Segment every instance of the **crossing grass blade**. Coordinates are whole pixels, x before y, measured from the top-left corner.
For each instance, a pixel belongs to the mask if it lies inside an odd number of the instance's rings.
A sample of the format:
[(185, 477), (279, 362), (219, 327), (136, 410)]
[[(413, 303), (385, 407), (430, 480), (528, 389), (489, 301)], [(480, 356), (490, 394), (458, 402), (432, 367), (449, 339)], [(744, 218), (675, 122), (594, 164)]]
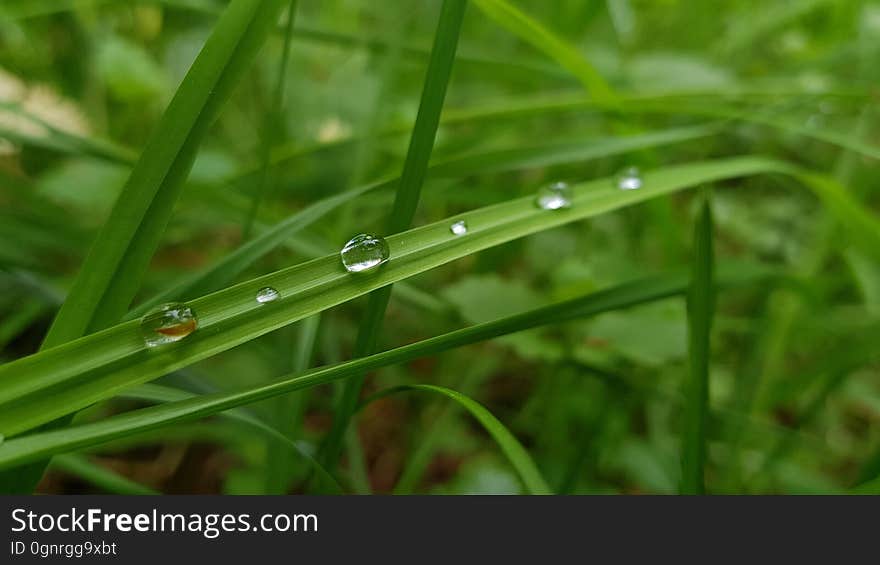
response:
[(45, 339), (44, 346), (51, 347), (105, 327), (119, 320), (128, 308), (169, 219), (181, 188), (190, 170), (199, 145), (224, 102), (246, 71), (275, 24), (284, 2), (280, 0), (234, 0), (219, 19), (214, 30), (196, 59), (135, 166), (107, 221), (96, 238), (73, 286)]
[(712, 219), (708, 193), (701, 207), (694, 232), (694, 249), (692, 265), (692, 274), (687, 301), (689, 356), (689, 371), (685, 390), (684, 431), (682, 435), (682, 476), (681, 493), (686, 494), (705, 494), (705, 468), (707, 453), (707, 425), (708, 421), (710, 342), (715, 297)]
[(248, 240), (261, 205), (272, 188), (272, 183), (270, 163), (272, 149), (283, 140), (283, 135), (285, 87), (287, 78), (292, 38), (298, 1), (290, 0), (287, 15), (284, 31), (284, 40), (270, 108), (265, 117), (261, 142), (260, 171), (259, 182), (254, 193), (253, 200), (242, 230), (242, 239)]
[[(386, 285), (514, 239), (666, 195), (696, 185), (758, 174), (799, 174), (799, 170), (783, 162), (753, 157), (704, 161), (644, 172), (644, 187), (636, 191), (615, 190), (610, 177), (573, 185), (572, 208), (550, 212), (538, 209), (530, 196), (482, 208), (386, 238), (393, 258), (376, 272), (360, 278), (346, 272), (334, 254), (263, 276), (189, 302), (199, 316), (199, 330), (180, 342), (153, 350), (146, 348), (135, 320), (7, 364), (0, 367), (0, 432), (9, 437), (115, 394), (128, 387), (166, 374)], [(837, 213), (860, 211), (861, 222), (843, 214), (837, 218), (851, 232), (853, 243), (876, 256), (880, 247), (880, 223), (861, 208), (840, 204), (832, 209)], [(257, 289), (268, 285), (280, 291), (282, 299), (267, 305), (256, 304), (254, 297)], [(849, 203), (848, 195), (830, 182), (823, 189), (822, 200)], [(468, 221), (468, 237), (451, 237), (448, 227), (452, 219)]]
[(549, 56), (579, 79), (593, 98), (604, 103), (616, 103), (617, 97), (604, 79), (583, 55), (539, 22), (505, 0), (474, 0), (475, 5), (496, 23)]
[[(195, 158), (198, 147), (224, 102), (239, 81), (274, 26), (283, 4), (282, 0), (234, 0), (227, 7), (183, 81), (134, 167), (109, 217), (95, 239), (74, 283), (43, 341), (43, 348), (50, 348), (118, 322), (128, 309), (171, 215), (174, 205)], [(28, 471), (2, 481), (3, 486), (16, 491), (26, 491), (35, 484), (43, 468), (37, 465)]]
[[(244, 425), (269, 439), (273, 440), (304, 461), (317, 473), (321, 481), (319, 485), (325, 486), (329, 492), (341, 493), (345, 490), (332, 475), (317, 461), (301, 443), (290, 438), (286, 435), (257, 417), (242, 409), (233, 409), (219, 413), (221, 417)], [(120, 397), (160, 404), (182, 401), (197, 398), (196, 394), (166, 386), (153, 384), (143, 384), (123, 392)]]
[(383, 390), (371, 396), (364, 401), (361, 408), (376, 400), (404, 392), (430, 392), (447, 397), (469, 412), (486, 430), (496, 442), (517, 473), (528, 493), (537, 495), (552, 494), (551, 490), (533, 460), (516, 438), (491, 412), (479, 403), (469, 397), (451, 389), (439, 386), (423, 384), (403, 385)]
[(131, 480), (91, 461), (86, 456), (75, 454), (67, 454), (56, 457), (51, 461), (53, 468), (75, 476), (111, 494), (126, 495), (157, 495), (161, 493), (151, 488)]
[[(523, 330), (590, 316), (683, 294), (687, 287), (686, 277), (679, 275), (668, 275), (635, 281), (541, 308), (455, 331), (415, 343), (310, 372), (282, 377), (269, 384), (230, 393), (219, 393), (183, 399), (181, 393), (153, 385), (131, 389), (134, 397), (157, 401), (176, 400), (162, 405), (138, 410), (96, 422), (54, 431), (37, 433), (7, 440), (0, 445), (0, 470), (55, 454), (95, 445), (180, 422), (197, 419), (271, 397), (354, 376), (373, 369), (400, 363)], [(230, 412), (236, 419), (241, 415), (237, 412)]]
[[(442, 5), (433, 45), (423, 85), (419, 108), (403, 168), (388, 222), (388, 233), (396, 233), (408, 229), (412, 224), (426, 177), (449, 81), (451, 76), (461, 28), (467, 2), (463, 0), (444, 0)], [(335, 411), (332, 427), (323, 447), (322, 460), (332, 470), (341, 451), (343, 438), (358, 401), (364, 378), (360, 376), (345, 383), (341, 397)], [(375, 351), (392, 289), (391, 284), (377, 289), (370, 294), (366, 310), (359, 327), (354, 349), (354, 357), (370, 354)]]

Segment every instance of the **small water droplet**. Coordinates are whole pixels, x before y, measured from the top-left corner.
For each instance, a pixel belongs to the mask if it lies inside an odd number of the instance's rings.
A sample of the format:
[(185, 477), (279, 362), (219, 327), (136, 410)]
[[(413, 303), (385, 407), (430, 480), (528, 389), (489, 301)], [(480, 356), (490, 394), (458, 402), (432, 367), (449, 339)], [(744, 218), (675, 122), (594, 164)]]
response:
[(271, 287), (265, 287), (258, 290), (255, 298), (257, 302), (261, 304), (271, 302), (276, 300), (280, 297), (280, 293), (275, 289)]
[(198, 320), (194, 311), (187, 305), (183, 303), (169, 303), (161, 306), (141, 319), (140, 328), (145, 344), (149, 347), (154, 347), (178, 341), (193, 333), (198, 328)]
[(617, 187), (622, 190), (635, 190), (641, 188), (643, 185), (643, 180), (640, 172), (637, 167), (628, 167), (619, 173), (616, 182)]
[(389, 260), (390, 254), (388, 245), (384, 238), (370, 234), (359, 234), (347, 242), (340, 252), (342, 263), (348, 272), (357, 273), (373, 269)]
[(450, 230), (454, 235), (458, 236), (465, 235), (468, 230), (466, 222), (463, 220), (458, 221), (450, 225)]
[(536, 204), (539, 208), (547, 210), (556, 210), (571, 207), (572, 191), (568, 183), (560, 181), (545, 186), (539, 189), (536, 200)]

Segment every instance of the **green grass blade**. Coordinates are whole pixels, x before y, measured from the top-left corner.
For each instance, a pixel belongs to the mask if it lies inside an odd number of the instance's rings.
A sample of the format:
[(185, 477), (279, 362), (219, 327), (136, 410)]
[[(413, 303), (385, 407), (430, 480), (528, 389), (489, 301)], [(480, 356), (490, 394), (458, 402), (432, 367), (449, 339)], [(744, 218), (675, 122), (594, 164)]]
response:
[[(259, 418), (242, 409), (232, 409), (220, 413), (219, 415), (230, 420), (247, 426), (284, 447), (290, 452), (302, 459), (316, 472), (323, 482), (321, 484), (327, 485), (332, 491), (339, 493), (344, 492), (343, 488), (331, 474), (317, 461), (301, 443), (290, 438), (280, 431), (266, 423)], [(155, 403), (168, 403), (197, 398), (195, 394), (167, 386), (151, 384), (143, 384), (124, 392), (120, 396), (126, 398)]]
[[(176, 344), (150, 350), (144, 344), (136, 320), (0, 366), (0, 433), (10, 436), (107, 397), (131, 385), (141, 383), (186, 366), (338, 304), (454, 260), (524, 236), (645, 201), (697, 185), (749, 175), (798, 172), (785, 162), (749, 157), (699, 162), (647, 171), (643, 175), (644, 187), (636, 191), (616, 191), (611, 178), (603, 178), (573, 186), (572, 208), (550, 212), (536, 208), (532, 197), (521, 198), (454, 216), (468, 222), (469, 230), (467, 237), (453, 237), (449, 231), (450, 218), (386, 238), (393, 258), (377, 271), (366, 276), (353, 276), (344, 270), (336, 254), (278, 271), (237, 285), (190, 302), (200, 318), (200, 329)], [(845, 228), (853, 229), (853, 242), (876, 255), (880, 249), (880, 222), (862, 225), (845, 217), (838, 218)], [(266, 285), (279, 290), (283, 298), (266, 306), (255, 303), (255, 292)], [(51, 388), (53, 397), (51, 403), (36, 392)], [(846, 193), (834, 196), (846, 201)]]
[(45, 339), (45, 346), (50, 347), (102, 328), (119, 320), (127, 309), (163, 233), (182, 185), (192, 165), (198, 146), (223, 103), (243, 75), (273, 27), (282, 6), (281, 0), (235, 0), (228, 6), (165, 112), (159, 125), (134, 168), (109, 218), (97, 237), (66, 300)]
[(122, 476), (91, 461), (85, 456), (74, 454), (66, 454), (53, 458), (52, 467), (56, 469), (78, 477), (112, 494), (123, 495), (160, 495), (160, 492)]
[[(433, 149), (448, 84), (451, 76), (462, 23), (467, 4), (465, 0), (444, 0), (442, 6), (424, 82), (417, 116), (388, 224), (388, 233), (395, 233), (408, 229), (411, 225), (416, 211)], [(341, 451), (343, 437), (356, 407), (365, 376), (361, 376), (345, 383), (342, 394), (334, 415), (333, 424), (323, 448), (323, 461), (332, 469)], [(375, 351), (386, 309), (393, 289), (389, 285), (378, 289), (370, 294), (365, 314), (360, 324), (354, 350), (354, 357), (367, 355)]]
[(261, 142), (261, 162), (260, 179), (254, 194), (252, 204), (242, 230), (242, 239), (246, 240), (250, 238), (254, 223), (262, 203), (266, 197), (266, 193), (271, 191), (272, 185), (270, 177), (270, 163), (272, 150), (283, 138), (284, 109), (284, 97), (286, 80), (288, 72), (290, 52), (297, 5), (297, 0), (290, 0), (285, 26), (284, 39), (270, 110), (267, 114), (264, 121), (264, 130)]
[(452, 400), (470, 413), (486, 430), (496, 442), (519, 476), (527, 491), (531, 494), (552, 494), (551, 490), (532, 459), (528, 453), (515, 437), (495, 416), (479, 403), (469, 397), (458, 392), (444, 387), (424, 384), (404, 385), (380, 391), (365, 400), (362, 407), (373, 401), (398, 393), (416, 391), (430, 392), (442, 395)]
[(122, 147), (103, 139), (76, 134), (58, 128), (39, 117), (22, 108), (20, 104), (0, 101), (0, 116), (5, 111), (14, 114), (18, 117), (26, 120), (39, 131), (32, 133), (23, 133), (20, 128), (10, 129), (0, 126), (0, 137), (4, 137), (17, 143), (53, 150), (64, 154), (89, 156), (116, 164), (131, 165), (136, 161), (136, 156), (130, 149)]
[(138, 410), (97, 422), (55, 431), (45, 432), (9, 439), (0, 444), (0, 468), (10, 467), (59, 453), (94, 445), (179, 422), (196, 419), (267, 398), (358, 375), (366, 371), (404, 362), (519, 331), (655, 301), (684, 293), (688, 285), (684, 276), (663, 276), (633, 282), (520, 314), (462, 329), (391, 350), (298, 375), (283, 377), (272, 383), (237, 392), (208, 395)]
[(540, 23), (505, 0), (474, 0), (475, 4), (491, 19), (521, 39), (527, 42), (547, 55), (578, 78), (593, 98), (604, 103), (615, 103), (617, 97), (604, 79), (582, 54)]
[[(575, 162), (615, 155), (631, 151), (703, 138), (718, 133), (717, 127), (712, 125), (697, 126), (664, 130), (637, 135), (592, 139), (586, 141), (524, 146), (468, 154), (441, 160), (429, 167), (430, 177), (458, 176), (479, 172), (490, 172)], [(223, 287), (256, 261), (282, 244), (291, 236), (352, 200), (368, 193), (393, 187), (400, 177), (389, 177), (316, 201), (225, 256), (215, 264), (160, 292), (133, 309), (124, 319), (129, 319), (143, 314), (161, 303), (205, 294)]]
[(711, 211), (708, 194), (706, 195), (695, 227), (693, 269), (687, 303), (690, 368), (685, 393), (684, 428), (682, 446), (682, 476), (681, 493), (686, 494), (705, 494), (705, 465), (707, 453), (707, 434), (709, 387), (710, 339), (714, 307), (715, 295), (712, 222)]

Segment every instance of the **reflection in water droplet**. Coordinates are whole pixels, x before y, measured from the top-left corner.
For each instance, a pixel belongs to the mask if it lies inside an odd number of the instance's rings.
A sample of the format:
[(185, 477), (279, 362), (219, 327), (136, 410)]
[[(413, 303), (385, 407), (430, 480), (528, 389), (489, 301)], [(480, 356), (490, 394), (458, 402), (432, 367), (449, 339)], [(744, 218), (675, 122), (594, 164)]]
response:
[(274, 301), (280, 297), (280, 293), (275, 289), (271, 287), (265, 287), (258, 290), (255, 298), (258, 303), (266, 303)]
[(198, 328), (198, 321), (195, 312), (187, 305), (183, 303), (170, 303), (161, 306), (141, 319), (140, 328), (145, 343), (149, 348), (178, 341), (193, 333)]
[(450, 227), (450, 231), (457, 236), (465, 235), (467, 232), (467, 226), (466, 221), (463, 220), (452, 223)]
[(549, 184), (539, 189), (535, 203), (539, 208), (547, 210), (556, 210), (571, 207), (572, 191), (569, 185), (565, 182), (560, 181)]
[(348, 241), (342, 249), (340, 254), (343, 265), (348, 272), (357, 273), (373, 269), (386, 262), (391, 257), (388, 245), (384, 238), (370, 234), (359, 234)]
[(639, 169), (636, 167), (629, 167), (625, 169), (618, 175), (616, 183), (617, 187), (622, 190), (635, 190), (641, 188), (643, 185), (643, 181)]

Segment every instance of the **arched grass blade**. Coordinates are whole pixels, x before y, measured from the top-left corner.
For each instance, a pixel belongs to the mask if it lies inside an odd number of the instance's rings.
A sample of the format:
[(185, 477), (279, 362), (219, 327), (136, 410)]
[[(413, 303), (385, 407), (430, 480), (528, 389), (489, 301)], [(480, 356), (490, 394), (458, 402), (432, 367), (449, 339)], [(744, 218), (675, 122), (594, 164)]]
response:
[(616, 103), (617, 97), (605, 80), (583, 55), (540, 23), (505, 0), (474, 0), (474, 2), (488, 17), (507, 30), (546, 54), (579, 79), (593, 98), (606, 103)]
[(452, 400), (469, 412), (473, 417), (477, 419), (496, 442), (517, 473), (526, 489), (531, 494), (553, 494), (531, 457), (511, 432), (493, 415), (482, 405), (469, 397), (458, 392), (444, 387), (424, 384), (396, 386), (379, 392), (364, 400), (362, 407), (378, 399), (403, 392), (418, 391), (431, 392), (442, 395)]
[[(323, 484), (329, 487), (336, 493), (341, 493), (345, 491), (337, 481), (309, 452), (301, 443), (291, 439), (271, 426), (244, 410), (233, 409), (219, 413), (220, 416), (247, 426), (282, 445), (290, 451), (307, 462), (312, 469), (318, 474)], [(151, 384), (143, 384), (124, 392), (120, 396), (126, 398), (156, 403), (164, 403), (177, 402), (199, 397), (197, 395), (189, 392), (166, 386)]]

